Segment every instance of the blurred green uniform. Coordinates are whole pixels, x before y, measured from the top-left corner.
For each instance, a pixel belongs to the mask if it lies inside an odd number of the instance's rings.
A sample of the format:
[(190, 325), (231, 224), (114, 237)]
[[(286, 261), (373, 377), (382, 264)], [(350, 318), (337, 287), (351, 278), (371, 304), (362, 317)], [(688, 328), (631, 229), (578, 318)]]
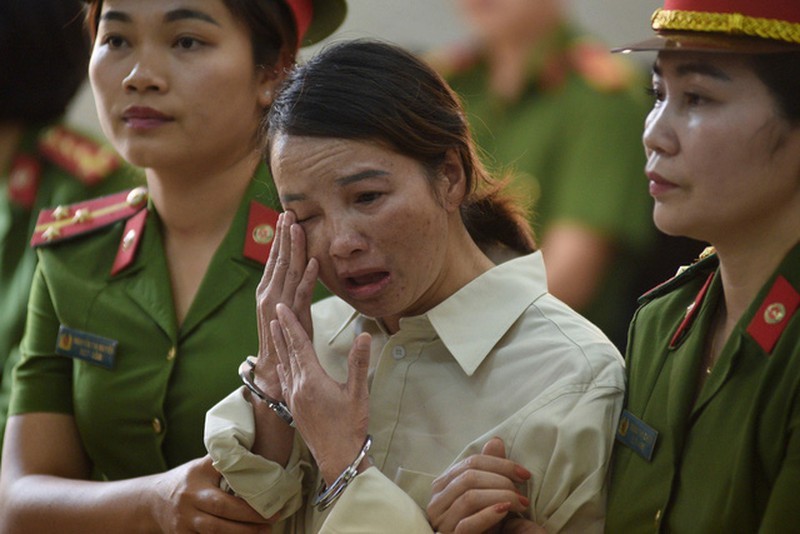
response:
[(641, 141), (642, 126), (649, 104), (642, 88), (646, 83), (622, 58), (611, 56), (605, 47), (579, 38), (571, 29), (561, 28), (534, 50), (529, 59), (528, 83), (519, 98), (509, 102), (489, 93), (488, 68), (480, 52), (475, 50), (453, 50), (445, 60), (431, 59), (462, 99), (478, 146), (484, 151), (487, 166), (501, 174), (512, 171), (522, 192), (533, 201), (532, 225), (539, 240), (552, 224), (565, 222), (584, 227), (610, 240), (615, 248), (614, 260), (593, 301), (582, 313), (601, 328), (618, 346), (623, 347), (628, 324), (635, 306), (638, 287), (634, 289), (636, 262), (642, 258), (656, 233), (651, 218), (652, 205), (643, 171), (645, 162)]

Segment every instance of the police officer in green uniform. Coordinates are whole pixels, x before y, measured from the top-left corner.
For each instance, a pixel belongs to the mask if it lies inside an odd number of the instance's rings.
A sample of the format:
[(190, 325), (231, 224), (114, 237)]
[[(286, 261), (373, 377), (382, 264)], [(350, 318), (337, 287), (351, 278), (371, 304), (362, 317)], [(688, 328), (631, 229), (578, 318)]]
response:
[(86, 76), (89, 48), (80, 18), (82, 4), (77, 0), (42, 0), (34, 2), (16, 0), (0, 3), (0, 448), (4, 431), (11, 386), (12, 369), (19, 356), (19, 344), (22, 339), (30, 286), (36, 262), (36, 255), (29, 245), (37, 214), (43, 208), (128, 189), (141, 182), (141, 177), (122, 162), (115, 152), (62, 123), (64, 112)]
[(0, 530), (45, 531), (54, 529), (94, 532), (123, 529), (255, 531), (264, 528), (264, 520), (240, 499), (219, 489), (220, 478), (205, 455), (202, 437), (205, 412), (239, 383), (237, 368), (242, 358), (258, 349), (255, 295), (275, 230), (278, 202), (258, 145), (259, 124), (299, 46), (329, 35), (345, 17), (345, 1), (280, 0), (212, 1), (176, 5), (155, 0), (95, 0), (87, 3), (87, 20), (94, 42), (88, 70), (104, 131), (126, 161), (144, 169), (147, 187), (44, 210), (37, 219), (32, 240), (40, 259), (32, 285), (27, 329), (15, 375), (0, 481)]
[(714, 246), (701, 259), (643, 297), (632, 324), (627, 360), (628, 394), (617, 432), (606, 531), (614, 533), (663, 532), (749, 532), (780, 533), (800, 530), (800, 216), (800, 2), (775, 0), (666, 0), (651, 20), (658, 37), (622, 50), (659, 50), (653, 69), (654, 105), (645, 126), (644, 141), (656, 225), (666, 232), (706, 240)]
[(638, 268), (654, 236), (639, 139), (647, 103), (641, 88), (645, 81), (631, 64), (609, 54), (608, 48), (580, 33), (569, 22), (563, 0), (477, 2), (473, 0), (458, 0), (478, 39), (474, 45), (459, 45), (431, 55), (430, 60), (462, 98), (478, 145), (485, 153), (488, 166), (513, 173), (522, 195), (532, 201), (532, 224), (548, 267), (548, 290), (597, 324), (619, 347), (623, 346), (637, 291), (634, 284)]

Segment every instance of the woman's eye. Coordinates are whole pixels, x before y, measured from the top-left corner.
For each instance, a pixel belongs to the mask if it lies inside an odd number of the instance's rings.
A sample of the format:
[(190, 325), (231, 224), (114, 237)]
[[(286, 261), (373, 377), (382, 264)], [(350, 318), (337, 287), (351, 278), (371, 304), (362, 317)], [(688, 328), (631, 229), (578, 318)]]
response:
[(684, 96), (686, 103), (690, 106), (695, 106), (700, 105), (706, 102), (708, 99), (696, 93), (686, 92)]
[(663, 92), (658, 88), (654, 86), (645, 87), (645, 93), (649, 96), (656, 101), (662, 101), (664, 97)]
[(104, 37), (101, 43), (112, 49), (117, 49), (122, 48), (125, 44), (125, 39), (119, 35), (115, 35), (111, 34)]
[(357, 195), (356, 200), (359, 203), (370, 203), (378, 199), (382, 194), (378, 192), (367, 192), (365, 193), (361, 193)]
[(175, 46), (182, 49), (186, 50), (190, 50), (199, 47), (202, 43), (198, 39), (191, 37), (181, 37), (176, 40)]

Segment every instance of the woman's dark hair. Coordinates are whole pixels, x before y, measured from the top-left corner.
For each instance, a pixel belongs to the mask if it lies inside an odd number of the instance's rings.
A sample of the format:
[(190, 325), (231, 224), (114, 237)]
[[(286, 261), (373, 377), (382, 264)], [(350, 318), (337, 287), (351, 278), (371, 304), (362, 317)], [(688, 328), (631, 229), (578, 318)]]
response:
[[(222, 0), (235, 18), (245, 25), (250, 35), (255, 65), (268, 67), (276, 64), (282, 51), (291, 52), (292, 62), (296, 54), (298, 38), (297, 29), (292, 12), (286, 3), (282, 0)], [(86, 22), (92, 41), (96, 37), (102, 5), (102, 0), (93, 0), (88, 2), (86, 17)]]
[(0, 4), (0, 121), (20, 121), (27, 123), (52, 121), (64, 114), (69, 104), (86, 78), (89, 44), (81, 22), (82, 3), (77, 0), (3, 0)]
[(751, 55), (751, 63), (756, 74), (769, 89), (777, 101), (780, 113), (793, 125), (800, 125), (800, 51), (785, 53)]
[(535, 251), (533, 235), (524, 210), (487, 172), (478, 158), (462, 107), (456, 95), (436, 72), (414, 55), (396, 46), (371, 40), (356, 40), (330, 46), (289, 74), (272, 106), (263, 129), (266, 140), (264, 153), (268, 160), (270, 140), (281, 134), (376, 142), (421, 163), (432, 180), (439, 176), (448, 151), (456, 151), (466, 175), (467, 194), (461, 206), (462, 219), (474, 241), (486, 251), (502, 246), (523, 254)]

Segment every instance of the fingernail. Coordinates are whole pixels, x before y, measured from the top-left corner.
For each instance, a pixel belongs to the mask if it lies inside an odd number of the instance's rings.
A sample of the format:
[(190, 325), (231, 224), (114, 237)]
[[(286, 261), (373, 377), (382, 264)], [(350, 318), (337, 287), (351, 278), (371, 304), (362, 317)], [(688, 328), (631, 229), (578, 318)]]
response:
[(526, 507), (530, 504), (530, 499), (525, 496), (521, 494), (519, 494), (519, 500), (522, 505)]
[(526, 480), (532, 477), (532, 473), (523, 467), (519, 465), (516, 465), (514, 469), (516, 475), (520, 478), (524, 480)]
[(503, 514), (507, 513), (510, 509), (511, 507), (511, 503), (509, 502), (501, 502), (503, 503), (499, 503), (495, 504), (493, 508), (495, 512), (499, 514)]

